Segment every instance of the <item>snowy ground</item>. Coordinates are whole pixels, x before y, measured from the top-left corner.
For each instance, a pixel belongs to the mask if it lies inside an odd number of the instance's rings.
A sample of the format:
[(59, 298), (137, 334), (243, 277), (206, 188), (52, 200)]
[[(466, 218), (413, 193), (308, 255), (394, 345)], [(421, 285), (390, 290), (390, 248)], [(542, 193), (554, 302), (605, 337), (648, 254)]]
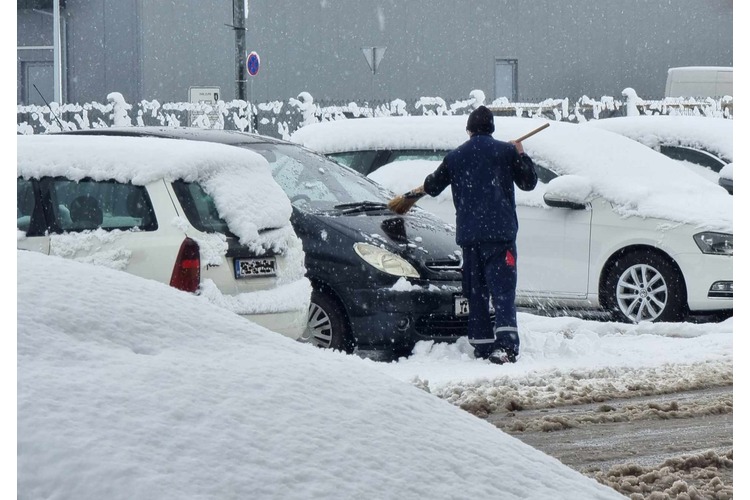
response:
[(342, 498), (535, 498), (604, 499), (621, 497), (612, 489), (602, 485), (473, 416), (411, 385), (379, 372), (376, 363), (298, 343), (245, 320), (199, 297), (118, 271), (27, 251), (18, 251), (18, 303), (17, 340), (18, 383), (17, 474), (18, 498)]
[[(260, 498), (315, 497), (301, 489), (339, 497), (381, 490), (388, 497), (450, 498), (452, 490), (515, 499), (524, 488), (535, 498), (579, 498), (610, 497), (585, 477), (506, 434), (518, 428), (497, 429), (477, 418), (513, 409), (553, 408), (628, 397), (731, 384), (733, 357), (733, 318), (718, 324), (673, 324), (631, 325), (520, 314), (521, 356), (517, 364), (500, 366), (473, 359), (465, 340), (452, 345), (419, 344), (410, 358), (387, 364), (325, 351), (272, 334), (187, 294), (119, 272), (20, 251), (18, 257), (18, 485), (21, 498), (58, 494), (123, 496), (173, 491), (187, 496), (255, 492)], [(339, 481), (339, 477), (350, 477), (358, 467), (367, 468), (369, 479)], [(440, 399), (467, 410), (455, 414)], [(444, 485), (445, 474), (459, 474)]]
[[(523, 355), (515, 365), (502, 367), (471, 359), (469, 344), (462, 341), (453, 346), (421, 344), (411, 358), (377, 366), (383, 371), (421, 387), (508, 432), (623, 493), (650, 498), (647, 493), (660, 492), (677, 499), (680, 492), (690, 492), (692, 498), (717, 499), (733, 498), (733, 457), (732, 428), (733, 400), (732, 319), (716, 324), (628, 325), (569, 318), (545, 318), (523, 313), (519, 315)], [(720, 391), (717, 397), (704, 397), (706, 392)]]
[[(515, 365), (496, 366), (473, 358), (467, 341), (450, 345), (419, 343), (411, 357), (387, 364), (329, 352), (289, 341), (213, 308), (207, 313), (202, 301), (157, 284), (56, 260), (18, 253), (17, 344), (6, 350), (17, 354), (17, 391), (17, 448), (8, 457), (17, 460), (18, 497), (163, 497), (167, 492), (185, 497), (245, 496), (291, 498), (372, 496), (373, 491), (390, 498), (518, 497), (522, 492), (536, 498), (617, 498), (616, 494), (513, 437), (560, 430), (567, 422), (542, 418), (498, 418), (509, 413), (611, 406), (600, 418), (644, 419), (675, 411), (696, 419), (717, 412), (733, 412), (733, 401), (723, 397), (709, 404), (622, 410), (612, 402), (733, 386), (735, 344), (745, 340), (732, 334), (743, 315), (742, 286), (737, 289), (738, 317), (719, 323), (644, 324), (638, 326), (566, 317), (553, 318), (520, 313), (521, 356)], [(669, 478), (671, 471), (626, 468), (596, 477), (607, 485), (619, 474), (645, 481)], [(690, 461), (727, 468), (734, 455), (722, 452)], [(734, 481), (735, 498), (747, 498)], [(736, 376), (742, 381), (743, 365), (740, 361)], [(736, 272), (743, 277), (741, 257)], [(745, 247), (739, 233), (737, 247)]]

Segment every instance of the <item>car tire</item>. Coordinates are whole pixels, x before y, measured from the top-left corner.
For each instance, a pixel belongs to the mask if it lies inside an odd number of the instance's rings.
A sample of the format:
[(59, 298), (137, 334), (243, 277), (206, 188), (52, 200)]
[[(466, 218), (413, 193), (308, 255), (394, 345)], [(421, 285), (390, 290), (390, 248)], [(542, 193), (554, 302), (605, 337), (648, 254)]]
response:
[(347, 319), (342, 307), (336, 299), (321, 290), (313, 289), (308, 315), (308, 325), (304, 337), (312, 344), (322, 348), (328, 348), (351, 353), (355, 350)]
[(632, 323), (638, 323), (642, 321), (653, 321), (678, 322), (684, 320), (688, 312), (685, 287), (680, 273), (676, 266), (661, 255), (652, 251), (640, 250), (625, 254), (613, 262), (607, 274), (603, 291), (605, 308), (612, 312), (618, 321)]

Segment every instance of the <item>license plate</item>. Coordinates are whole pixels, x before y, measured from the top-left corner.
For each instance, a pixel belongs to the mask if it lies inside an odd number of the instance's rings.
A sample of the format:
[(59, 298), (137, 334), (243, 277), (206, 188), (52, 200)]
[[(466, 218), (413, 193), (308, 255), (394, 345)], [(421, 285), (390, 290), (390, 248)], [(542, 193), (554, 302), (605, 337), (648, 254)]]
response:
[(469, 303), (467, 298), (458, 296), (454, 298), (454, 312), (455, 316), (467, 316), (469, 313)]
[(263, 277), (276, 276), (276, 262), (275, 257), (269, 257), (267, 258), (258, 258), (236, 259), (235, 262), (235, 276), (237, 279), (244, 278)]

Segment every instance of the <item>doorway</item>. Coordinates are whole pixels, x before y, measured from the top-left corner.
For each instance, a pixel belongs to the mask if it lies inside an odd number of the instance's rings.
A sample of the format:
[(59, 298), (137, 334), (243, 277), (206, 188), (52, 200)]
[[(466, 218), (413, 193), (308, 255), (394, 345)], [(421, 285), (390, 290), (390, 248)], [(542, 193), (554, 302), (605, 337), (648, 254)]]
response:
[(495, 99), (506, 97), (511, 102), (517, 102), (518, 98), (517, 88), (518, 76), (517, 74), (518, 60), (514, 59), (496, 58), (495, 63)]

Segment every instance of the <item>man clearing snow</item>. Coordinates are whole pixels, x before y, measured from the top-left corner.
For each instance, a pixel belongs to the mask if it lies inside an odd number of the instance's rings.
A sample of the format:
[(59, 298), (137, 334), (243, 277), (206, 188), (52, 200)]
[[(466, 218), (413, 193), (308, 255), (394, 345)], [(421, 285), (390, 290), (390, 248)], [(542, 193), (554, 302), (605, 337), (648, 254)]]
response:
[[(515, 296), (517, 278), (516, 261), (516, 236), (518, 229), (514, 189), (514, 184), (524, 191), (533, 190), (538, 180), (531, 158), (525, 154), (521, 142), (504, 142), (496, 140), (490, 135), (495, 131), (493, 114), (486, 106), (480, 106), (469, 115), (466, 129), (470, 136), (469, 140), (448, 154), (438, 168), (425, 178), (424, 191), (433, 197), (438, 195), (450, 184), (456, 212), (456, 241), (462, 248), (464, 261), (463, 268), (463, 290), (469, 301), (468, 337), (475, 351), (475, 356), (499, 364), (515, 361), (520, 351), (516, 317)], [(493, 328), (489, 307), (491, 297), (495, 312), (495, 323)]]

